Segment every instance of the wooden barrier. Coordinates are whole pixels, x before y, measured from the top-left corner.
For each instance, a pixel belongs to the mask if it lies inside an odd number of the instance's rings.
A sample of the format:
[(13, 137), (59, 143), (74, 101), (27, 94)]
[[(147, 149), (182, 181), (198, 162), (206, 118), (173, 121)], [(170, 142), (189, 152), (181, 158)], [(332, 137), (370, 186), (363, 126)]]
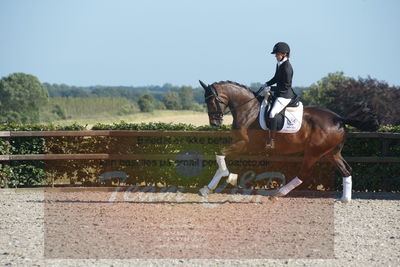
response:
[[(196, 137), (230, 137), (230, 132), (204, 131), (144, 131), (122, 130), (85, 130), (83, 131), (0, 131), (0, 138), (23, 137), (90, 137), (105, 136), (109, 137), (136, 136), (168, 136), (181, 137), (185, 136)], [(40, 160), (110, 160), (141, 159), (150, 155), (131, 154), (123, 155), (98, 153), (100, 154), (46, 154), (0, 155), (0, 161)], [(382, 139), (382, 152), (380, 157), (346, 157), (347, 162), (385, 163), (400, 163), (400, 157), (387, 157), (388, 145), (388, 140), (393, 139), (400, 139), (400, 133), (362, 132), (353, 132), (347, 134), (347, 138), (371, 138)], [(273, 161), (289, 160), (291, 162), (296, 162), (301, 161), (301, 157), (285, 156), (272, 156), (267, 159)], [(164, 159), (171, 155), (159, 154), (161, 155), (152, 155), (156, 159)], [(214, 156), (210, 156), (210, 159), (214, 159)], [(245, 158), (252, 158), (250, 156)]]
[[(20, 137), (94, 137), (103, 136), (108, 137), (151, 136), (158, 137), (162, 136), (183, 137), (229, 137), (231, 136), (229, 131), (220, 132), (216, 131), (158, 131), (110, 130), (84, 130), (82, 131), (0, 131), (0, 138), (6, 139)], [(54, 160), (128, 160), (153, 159), (168, 159), (174, 156), (169, 154), (156, 154), (152, 155), (144, 154), (113, 154), (97, 153), (95, 154), (33, 154), (11, 155), (13, 154), (0, 155), (0, 160), (3, 164), (3, 166), (7, 166), (9, 161), (34, 160), (41, 160), (45, 161)], [(347, 134), (347, 138), (374, 138), (382, 140), (381, 156), (365, 157), (345, 157), (346, 161), (350, 162), (371, 163), (400, 163), (400, 157), (390, 157), (386, 156), (389, 148), (388, 141), (392, 139), (400, 139), (400, 133), (388, 133), (376, 132), (372, 133), (366, 132), (353, 132)], [(268, 161), (275, 162), (283, 161), (290, 162), (301, 162), (303, 157), (295, 156), (279, 156), (275, 155), (268, 157)], [(254, 159), (259, 159), (259, 156), (240, 156), (237, 158), (249, 160)], [(204, 160), (211, 160), (215, 159), (215, 155), (205, 155)], [(7, 177), (3, 177), (5, 184), (7, 184)]]

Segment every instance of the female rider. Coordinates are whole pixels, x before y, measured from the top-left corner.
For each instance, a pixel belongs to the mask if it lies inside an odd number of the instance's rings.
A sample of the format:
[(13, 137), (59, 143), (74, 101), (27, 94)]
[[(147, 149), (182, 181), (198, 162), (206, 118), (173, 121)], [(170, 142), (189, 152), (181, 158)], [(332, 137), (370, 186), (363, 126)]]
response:
[(277, 86), (271, 87), (271, 91), (274, 93), (275, 99), (272, 105), (271, 110), (269, 114), (270, 126), (270, 136), (269, 140), (267, 144), (267, 148), (274, 149), (275, 145), (275, 135), (277, 128), (277, 120), (276, 115), (282, 111), (291, 101), (297, 95), (293, 92), (292, 85), (293, 70), (289, 61), (290, 53), (290, 49), (288, 44), (284, 42), (279, 42), (275, 44), (275, 45), (271, 54), (275, 54), (277, 61), (277, 65), (275, 74), (273, 78), (264, 84), (263, 89), (274, 84)]

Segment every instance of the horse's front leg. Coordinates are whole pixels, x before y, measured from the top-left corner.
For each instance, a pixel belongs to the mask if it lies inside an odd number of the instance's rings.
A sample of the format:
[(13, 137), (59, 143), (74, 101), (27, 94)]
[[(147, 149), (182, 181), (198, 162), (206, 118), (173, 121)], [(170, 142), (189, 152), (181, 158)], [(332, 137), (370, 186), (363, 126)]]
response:
[(233, 144), (228, 147), (223, 149), (222, 152), (222, 154), (226, 156), (232, 154), (238, 153), (242, 153), (246, 151), (249, 141), (245, 139), (240, 139), (242, 140), (237, 141)]
[(244, 151), (248, 143), (246, 140), (241, 140), (236, 142), (227, 148), (222, 151), (222, 155), (216, 155), (216, 159), (218, 166), (218, 168), (212, 179), (208, 185), (203, 187), (199, 191), (201, 195), (205, 197), (217, 187), (222, 177), (228, 176), (227, 182), (234, 186), (238, 185), (237, 184), (237, 180), (238, 174), (230, 173), (226, 165), (225, 156), (236, 152), (240, 152)]
[(206, 196), (216, 188), (222, 177), (230, 175), (229, 171), (226, 166), (225, 157), (226, 156), (220, 155), (216, 155), (216, 159), (218, 166), (218, 168), (212, 179), (208, 185), (203, 187), (199, 191), (201, 195), (205, 197)]

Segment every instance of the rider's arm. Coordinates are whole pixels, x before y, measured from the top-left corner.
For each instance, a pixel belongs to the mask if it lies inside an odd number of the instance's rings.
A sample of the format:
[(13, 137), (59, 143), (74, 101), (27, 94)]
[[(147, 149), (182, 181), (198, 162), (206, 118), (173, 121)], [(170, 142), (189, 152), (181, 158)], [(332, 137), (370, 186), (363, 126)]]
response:
[(266, 82), (266, 86), (270, 86), (276, 83), (277, 83), (277, 75), (275, 74), (273, 78), (270, 80)]
[(283, 71), (282, 79), (283, 87), (285, 87), (280, 90), (285, 89), (286, 91), (291, 90), (292, 86), (293, 69), (292, 68), (290, 64), (285, 64)]
[(277, 76), (278, 72), (278, 68), (277, 66), (276, 71), (274, 77), (268, 81), (267, 81), (265, 85), (268, 86), (270, 86), (276, 83), (277, 83), (277, 78), (278, 74)]

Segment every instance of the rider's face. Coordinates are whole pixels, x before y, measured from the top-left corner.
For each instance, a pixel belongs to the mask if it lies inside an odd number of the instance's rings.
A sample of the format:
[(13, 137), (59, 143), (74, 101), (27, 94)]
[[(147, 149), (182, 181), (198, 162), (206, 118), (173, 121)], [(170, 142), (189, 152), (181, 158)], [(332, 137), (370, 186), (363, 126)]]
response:
[(282, 61), (284, 59), (285, 55), (286, 54), (280, 53), (276, 53), (275, 56), (277, 60), (278, 61)]

